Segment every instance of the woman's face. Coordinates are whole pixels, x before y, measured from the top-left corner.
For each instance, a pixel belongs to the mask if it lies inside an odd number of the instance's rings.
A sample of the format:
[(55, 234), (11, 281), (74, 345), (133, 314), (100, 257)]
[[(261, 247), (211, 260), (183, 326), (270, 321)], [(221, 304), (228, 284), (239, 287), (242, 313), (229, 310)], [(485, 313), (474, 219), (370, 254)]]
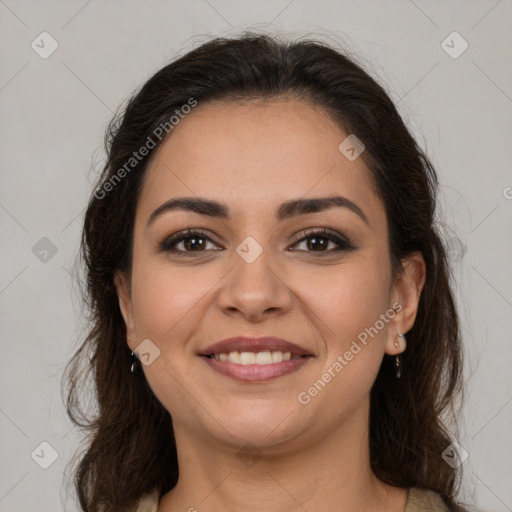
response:
[[(176, 430), (219, 445), (243, 446), (249, 443), (272, 450), (309, 443), (339, 427), (367, 427), (368, 396), (385, 352), (396, 355), (396, 334), (408, 331), (414, 321), (415, 303), (403, 309), (406, 288), (391, 280), (387, 223), (384, 207), (372, 188), (369, 172), (362, 158), (338, 148), (348, 135), (321, 110), (299, 100), (275, 100), (271, 102), (220, 103), (200, 104), (176, 126), (149, 166), (136, 210), (131, 290), (122, 279), (116, 279), (122, 312), (127, 324), (130, 349), (134, 350), (144, 341), (143, 371), (155, 395), (170, 413)], [(233, 354), (229, 361), (211, 360), (204, 355), (213, 343), (236, 336), (259, 338), (266, 336), (281, 338), (295, 344), (309, 355), (298, 362), (279, 362), (280, 354), (256, 355), (261, 367), (242, 365)], [(209, 215), (181, 208), (158, 209), (170, 200), (183, 197), (219, 203), (227, 216)], [(283, 208), (282, 204), (338, 196), (346, 199), (323, 209)], [(187, 229), (201, 231), (173, 244), (168, 238)], [(245, 352), (268, 352), (260, 347), (248, 348)], [(241, 359), (254, 365), (251, 354)], [(311, 234), (324, 228), (327, 233)]]

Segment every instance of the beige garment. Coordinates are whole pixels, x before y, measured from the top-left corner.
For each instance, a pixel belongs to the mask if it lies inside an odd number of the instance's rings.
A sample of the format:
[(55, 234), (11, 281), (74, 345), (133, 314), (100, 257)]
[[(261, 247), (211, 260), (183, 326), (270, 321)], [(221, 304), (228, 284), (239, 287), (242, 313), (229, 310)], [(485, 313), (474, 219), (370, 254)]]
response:
[[(412, 487), (409, 492), (408, 500), (406, 505), (405, 512), (449, 512), (448, 508), (437, 493), (428, 490)], [(156, 490), (154, 493), (143, 498), (139, 502), (136, 512), (157, 512), (159, 497), (158, 493)]]
[(136, 512), (157, 512), (158, 505), (159, 499), (159, 493), (157, 489), (152, 493), (142, 498), (139, 502)]
[(409, 495), (406, 507), (405, 512), (449, 512), (449, 509), (440, 496), (440, 495), (432, 491), (413, 487), (409, 491)]

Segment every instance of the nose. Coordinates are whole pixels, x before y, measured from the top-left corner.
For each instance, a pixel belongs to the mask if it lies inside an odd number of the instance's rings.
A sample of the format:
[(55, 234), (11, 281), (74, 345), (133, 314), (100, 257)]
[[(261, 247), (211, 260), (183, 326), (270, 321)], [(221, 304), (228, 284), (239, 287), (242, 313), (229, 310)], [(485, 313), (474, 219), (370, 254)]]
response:
[(227, 315), (240, 314), (250, 321), (260, 321), (271, 315), (283, 314), (290, 310), (293, 300), (293, 294), (288, 286), (284, 269), (278, 265), (268, 250), (264, 250), (254, 259), (245, 257), (242, 252), (233, 254), (233, 264), (232, 269), (226, 276), (218, 297), (218, 305)]

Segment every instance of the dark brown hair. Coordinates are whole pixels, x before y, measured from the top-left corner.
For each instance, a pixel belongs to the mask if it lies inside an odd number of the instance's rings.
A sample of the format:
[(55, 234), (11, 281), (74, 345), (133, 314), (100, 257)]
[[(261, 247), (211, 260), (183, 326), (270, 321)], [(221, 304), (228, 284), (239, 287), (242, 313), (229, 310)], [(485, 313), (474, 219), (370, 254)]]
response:
[[(171, 416), (151, 390), (140, 367), (130, 374), (130, 352), (126, 340), (126, 331), (113, 279), (119, 269), (130, 275), (133, 229), (137, 202), (149, 160), (165, 138), (156, 141), (155, 131), (192, 99), (200, 105), (214, 100), (269, 99), (284, 95), (298, 97), (323, 108), (348, 133), (355, 134), (366, 146), (363, 156), (385, 207), (389, 229), (389, 252), (394, 276), (401, 272), (401, 260), (414, 251), (421, 251), (426, 263), (426, 280), (419, 303), (415, 324), (407, 334), (407, 350), (402, 354), (403, 376), (398, 381), (393, 374), (393, 358), (385, 355), (371, 393), (369, 436), (372, 470), (381, 481), (398, 487), (420, 487), (438, 492), (453, 511), (464, 510), (455, 502), (462, 468), (453, 469), (442, 459), (442, 453), (451, 443), (450, 429), (455, 428), (456, 400), (462, 397), (462, 354), (458, 317), (451, 288), (449, 261), (434, 219), (438, 181), (435, 170), (406, 127), (391, 99), (377, 82), (351, 58), (323, 42), (311, 40), (286, 41), (267, 35), (246, 33), (239, 37), (213, 39), (158, 70), (129, 100), (124, 110), (110, 122), (105, 139), (107, 160), (85, 214), (80, 256), (85, 272), (82, 293), (90, 312), (88, 335), (66, 368), (67, 412), (74, 423), (88, 431), (87, 445), (73, 474), (81, 509), (89, 512), (130, 510), (143, 495), (157, 488), (162, 496), (177, 484), (178, 468)], [(93, 418), (85, 411), (80, 396), (88, 381), (93, 383), (97, 408)], [(130, 169), (125, 165), (150, 138), (158, 143)]]

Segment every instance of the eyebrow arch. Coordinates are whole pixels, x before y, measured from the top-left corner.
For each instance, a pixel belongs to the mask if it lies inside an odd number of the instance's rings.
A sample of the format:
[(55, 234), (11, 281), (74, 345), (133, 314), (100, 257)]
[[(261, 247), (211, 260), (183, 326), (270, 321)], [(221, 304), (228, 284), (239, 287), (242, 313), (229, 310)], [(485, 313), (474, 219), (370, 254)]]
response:
[[(287, 201), (281, 204), (276, 213), (276, 220), (281, 221), (297, 215), (321, 212), (334, 207), (341, 207), (349, 209), (356, 214), (369, 226), (369, 222), (363, 210), (356, 204), (347, 198), (340, 196), (330, 196), (326, 197), (305, 199), (299, 199)], [(147, 223), (148, 228), (155, 220), (166, 212), (174, 210), (184, 210), (215, 218), (229, 219), (231, 215), (229, 207), (226, 205), (213, 200), (199, 197), (179, 197), (168, 200), (151, 213)]]

